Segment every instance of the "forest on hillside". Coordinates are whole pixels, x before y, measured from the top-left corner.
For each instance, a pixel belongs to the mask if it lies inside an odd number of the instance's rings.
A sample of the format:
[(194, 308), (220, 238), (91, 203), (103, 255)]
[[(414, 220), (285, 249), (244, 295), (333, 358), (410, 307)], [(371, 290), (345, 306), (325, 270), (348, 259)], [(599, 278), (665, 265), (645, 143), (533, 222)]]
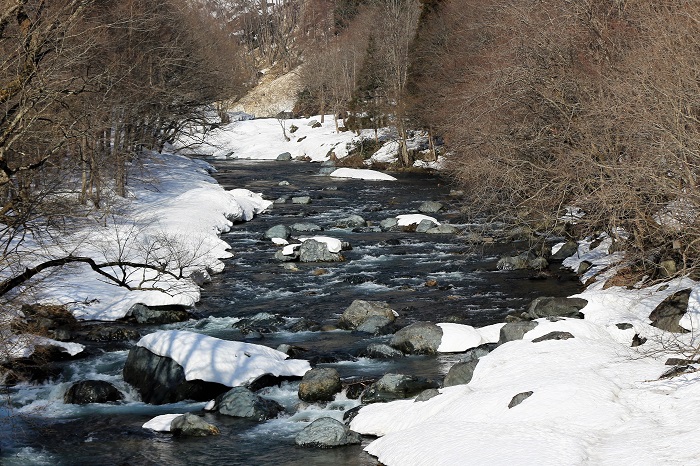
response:
[[(394, 126), (400, 143), (399, 165), (411, 166), (413, 159), (405, 144), (408, 131), (425, 129), (434, 141), (445, 141), (441, 151), (455, 180), (468, 192), (466, 211), (542, 231), (575, 236), (605, 231), (638, 255), (638, 267), (653, 270), (665, 257), (691, 268), (700, 248), (698, 170), (700, 95), (698, 40), (700, 5), (689, 1), (615, 0), (553, 1), (542, 0), (301, 0), (262, 2), (254, 0), (126, 0), (1, 0), (0, 17), (0, 217), (3, 247), (7, 253), (39, 218), (61, 224), (67, 217), (107, 205), (111, 196), (124, 196), (128, 184), (127, 167), (137, 163), (143, 150), (159, 150), (186, 125), (205, 120), (203, 110), (215, 104), (225, 124), (227, 105), (241, 97), (265, 68), (300, 73), (304, 85), (295, 110), (301, 114), (334, 114), (350, 129)], [(561, 219), (572, 206), (585, 212), (573, 229)]]

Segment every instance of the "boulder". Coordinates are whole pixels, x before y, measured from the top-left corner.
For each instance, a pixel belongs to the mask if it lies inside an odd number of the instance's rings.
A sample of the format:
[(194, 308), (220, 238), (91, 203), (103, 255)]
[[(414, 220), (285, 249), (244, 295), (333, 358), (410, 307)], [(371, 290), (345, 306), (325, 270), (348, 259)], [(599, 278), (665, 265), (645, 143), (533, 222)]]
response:
[(310, 196), (295, 196), (297, 197), (292, 197), (291, 200), (293, 204), (310, 204), (311, 200)]
[(243, 335), (247, 335), (253, 332), (264, 334), (274, 333), (286, 328), (290, 324), (284, 318), (276, 314), (262, 312), (250, 317), (245, 317), (231, 325), (232, 327), (238, 329)]
[(419, 394), (425, 390), (433, 388), (438, 388), (439, 384), (435, 381), (422, 377), (411, 376), (402, 374), (393, 374), (389, 373), (384, 375), (381, 379), (374, 383), (362, 394), (361, 401), (365, 403), (386, 402), (401, 399), (410, 398)]
[(337, 169), (335, 166), (324, 166), (320, 168), (318, 174), (324, 176), (328, 176), (332, 173)]
[(122, 401), (123, 396), (118, 389), (108, 382), (100, 380), (86, 380), (71, 385), (64, 395), (64, 403), (69, 404), (77, 404), (102, 403)]
[(453, 365), (448, 372), (444, 380), (443, 385), (445, 387), (466, 384), (471, 381), (474, 371), (478, 363), (479, 359), (478, 358), (467, 361), (459, 362)]
[[(415, 226), (415, 232), (420, 233), (425, 233), (437, 226), (433, 221), (427, 219), (423, 219), (416, 225)], [(412, 228), (414, 226), (410, 225), (406, 227), (408, 228)]]
[(347, 329), (356, 329), (364, 323), (371, 317), (380, 317), (387, 321), (385, 325), (394, 322), (395, 318), (394, 312), (390, 307), (388, 303), (383, 301), (376, 301), (354, 300), (348, 308), (342, 313), (339, 323), (339, 327)]
[(273, 400), (263, 398), (253, 392), (247, 388), (240, 386), (233, 388), (227, 392), (219, 396), (216, 401), (215, 408), (221, 414), (229, 416), (249, 419), (259, 421), (275, 418), (279, 413), (283, 411), (283, 407)]
[(295, 223), (291, 225), (291, 229), (296, 232), (313, 232), (322, 231), (323, 229), (322, 227), (316, 224), (305, 222), (301, 222), (299, 223)]
[(574, 241), (568, 241), (558, 249), (556, 253), (552, 254), (549, 261), (556, 262), (561, 262), (572, 255), (577, 254), (578, 250), (578, 243)]
[(298, 390), (298, 395), (300, 399), (307, 402), (330, 401), (334, 400), (334, 395), (342, 390), (340, 376), (337, 370), (332, 368), (314, 368), (307, 372), (303, 377)]
[(139, 332), (133, 329), (121, 327), (104, 326), (100, 325), (101, 326), (90, 329), (84, 338), (89, 341), (123, 341), (138, 340), (141, 336)]
[(278, 198), (273, 201), (273, 204), (283, 204), (287, 203), (288, 200), (289, 202), (290, 196), (285, 195)]
[(434, 323), (426, 322), (416, 322), (398, 331), (392, 338), (389, 345), (408, 354), (435, 354), (441, 342), (443, 333), (442, 329)]
[(448, 224), (442, 224), (438, 226), (430, 228), (425, 232), (428, 234), (456, 234), (460, 232), (458, 228)]
[(130, 350), (123, 371), (124, 380), (135, 388), (140, 394), (142, 401), (152, 404), (160, 404), (173, 403), (187, 399), (198, 401), (205, 401), (210, 400), (231, 388), (217, 383), (198, 380), (186, 381), (183, 367), (170, 358), (159, 356), (139, 345)]
[(359, 434), (351, 430), (338, 420), (328, 417), (324, 417), (316, 420), (302, 430), (295, 438), (295, 443), (300, 446), (305, 447), (328, 448), (353, 444), (358, 444), (362, 441)]
[(530, 397), (533, 393), (532, 391), (528, 391), (526, 392), (522, 392), (514, 396), (511, 400), (508, 406), (509, 409), (513, 408), (521, 403), (526, 399)]
[(287, 152), (285, 152), (280, 154), (279, 154), (276, 159), (278, 161), (288, 161), (292, 160), (292, 156), (291, 153)]
[(554, 331), (547, 334), (532, 340), (533, 343), (536, 343), (544, 341), (553, 340), (564, 340), (569, 339), (574, 337), (571, 333), (563, 331)]
[(539, 297), (531, 302), (526, 312), (527, 318), (534, 319), (553, 316), (560, 317), (582, 317), (580, 311), (588, 304), (587, 300), (580, 298), (552, 297)]
[(358, 215), (353, 214), (347, 217), (340, 219), (336, 221), (335, 226), (339, 228), (353, 228), (366, 226), (367, 222), (364, 218)]
[(518, 321), (516, 322), (507, 322), (500, 330), (498, 345), (508, 342), (522, 339), (525, 334), (536, 327), (538, 323), (534, 321)]
[(650, 313), (649, 318), (651, 321), (651, 325), (665, 331), (676, 333), (684, 333), (688, 331), (680, 326), (680, 319), (687, 311), (691, 289), (686, 289), (677, 292), (667, 298), (663, 301)]
[(279, 224), (281, 225), (276, 225), (268, 229), (264, 234), (264, 239), (270, 239), (275, 238), (288, 239), (291, 234), (291, 230), (289, 227)]
[(440, 394), (439, 390), (435, 388), (431, 388), (423, 391), (415, 398), (414, 402), (421, 402), (426, 401), (439, 395)]
[(187, 413), (173, 419), (171, 423), (170, 430), (174, 436), (191, 436), (200, 437), (214, 435), (219, 435), (220, 431), (217, 427), (204, 421), (201, 417), (191, 413)]
[(379, 225), (382, 231), (393, 231), (398, 229), (398, 220), (394, 217), (390, 218), (388, 218), (381, 221)]
[(319, 120), (311, 119), (307, 124), (307, 126), (312, 127), (312, 128), (316, 126), (314, 125), (319, 125), (321, 124), (317, 121)]
[[(275, 252), (274, 257), (277, 260), (283, 262), (290, 262), (295, 261), (299, 259), (299, 249), (294, 250), (293, 254), (284, 254), (283, 250), (280, 249)], [(299, 270), (294, 268), (293, 268), (290, 270)]]
[(306, 239), (301, 245), (299, 249), (299, 260), (302, 262), (339, 262), (344, 260), (344, 257), (339, 253), (334, 253), (329, 251), (326, 243), (314, 240), (315, 239)]
[(395, 349), (388, 345), (384, 344), (373, 343), (373, 344), (368, 345), (364, 352), (361, 353), (361, 355), (369, 358), (378, 359), (391, 359), (405, 356), (401, 351)]
[(438, 212), (443, 208), (443, 204), (439, 202), (435, 201), (425, 201), (418, 207), (418, 211), (425, 214), (434, 213)]
[(507, 256), (499, 259), (496, 266), (497, 270), (519, 270), (528, 268), (529, 260), (526, 258), (519, 256)]
[(191, 317), (188, 307), (180, 305), (148, 306), (138, 303), (132, 306), (126, 315), (135, 319), (138, 324), (165, 324), (188, 321)]
[(359, 332), (369, 333), (375, 335), (379, 335), (393, 333), (393, 328), (392, 324), (395, 318), (389, 318), (385, 316), (379, 316), (375, 315), (367, 318), (363, 323), (358, 326), (355, 330)]

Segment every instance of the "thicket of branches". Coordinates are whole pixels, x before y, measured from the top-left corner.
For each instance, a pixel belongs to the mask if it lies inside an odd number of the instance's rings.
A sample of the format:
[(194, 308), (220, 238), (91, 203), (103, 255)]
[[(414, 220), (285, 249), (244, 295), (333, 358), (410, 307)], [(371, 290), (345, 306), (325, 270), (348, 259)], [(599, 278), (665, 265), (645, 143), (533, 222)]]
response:
[(72, 215), (84, 214), (91, 209), (104, 208), (110, 196), (124, 196), (127, 192), (129, 167), (137, 164), (144, 151), (159, 150), (186, 124), (203, 120), (205, 105), (230, 98), (240, 92), (246, 77), (242, 63), (244, 55), (232, 36), (230, 25), (215, 18), (203, 4), (180, 0), (151, 1), (145, 0), (0, 0), (0, 226), (3, 276), (20, 262), (15, 252), (25, 235), (31, 235), (35, 229), (58, 228)]

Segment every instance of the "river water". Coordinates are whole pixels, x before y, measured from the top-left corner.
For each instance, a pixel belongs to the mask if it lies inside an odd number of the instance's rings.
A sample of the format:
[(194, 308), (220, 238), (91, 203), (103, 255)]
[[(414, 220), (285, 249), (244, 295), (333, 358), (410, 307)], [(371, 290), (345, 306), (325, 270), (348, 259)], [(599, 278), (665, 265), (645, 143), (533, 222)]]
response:
[[(226, 339), (243, 340), (274, 347), (286, 342), (303, 348), (302, 357), (339, 370), (343, 378), (377, 378), (389, 372), (419, 375), (440, 380), (460, 355), (412, 356), (394, 360), (373, 360), (357, 356), (369, 343), (389, 341), (389, 336), (373, 337), (341, 330), (267, 333), (262, 335), (244, 335), (232, 326), (237, 320), (263, 312), (278, 314), (291, 323), (306, 319), (331, 327), (354, 299), (387, 301), (399, 314), (397, 325), (402, 326), (418, 321), (455, 322), (481, 326), (502, 322), (507, 313), (523, 309), (536, 296), (565, 296), (581, 291), (575, 278), (552, 265), (550, 278), (534, 279), (532, 271), (497, 271), (495, 265), (500, 255), (521, 252), (526, 244), (499, 244), (475, 247), (467, 245), (461, 236), (333, 228), (337, 220), (352, 214), (360, 215), (373, 225), (399, 214), (413, 213), (424, 200), (437, 200), (446, 205), (435, 217), (463, 227), (480, 228), (479, 223), (467, 224), (458, 200), (450, 196), (450, 183), (438, 175), (422, 173), (399, 173), (396, 182), (335, 179), (317, 175), (318, 164), (292, 162), (211, 161), (219, 171), (214, 175), (225, 188), (247, 188), (273, 200), (283, 196), (311, 196), (311, 204), (279, 204), (250, 222), (237, 224), (222, 237), (230, 244), (235, 257), (226, 261), (226, 269), (205, 286), (197, 311), (203, 318), (165, 327), (191, 330)], [(189, 439), (146, 431), (140, 425), (159, 414), (202, 410), (203, 403), (150, 406), (138, 401), (138, 397), (120, 376), (128, 347), (91, 345), (90, 358), (65, 364), (61, 379), (45, 385), (15, 387), (8, 393), (12, 409), (1, 412), (0, 454), (3, 464), (228, 465), (374, 465), (377, 461), (362, 451), (364, 445), (327, 450), (304, 449), (294, 446), (294, 436), (313, 419), (329, 415), (341, 419), (345, 411), (359, 404), (341, 394), (329, 405), (301, 405), (296, 395), (299, 382), (266, 389), (261, 393), (282, 403), (289, 413), (261, 424), (207, 413), (207, 420), (221, 428), (220, 436)], [(266, 229), (277, 224), (291, 225), (300, 222), (317, 224), (325, 229), (321, 234), (341, 239), (353, 245), (343, 263), (297, 264), (298, 270), (290, 270), (273, 258), (276, 247), (262, 237)], [(108, 380), (126, 394), (126, 402), (114, 405), (75, 406), (62, 404), (62, 395), (72, 382), (88, 379)], [(143, 335), (157, 328), (143, 327), (138, 329)]]

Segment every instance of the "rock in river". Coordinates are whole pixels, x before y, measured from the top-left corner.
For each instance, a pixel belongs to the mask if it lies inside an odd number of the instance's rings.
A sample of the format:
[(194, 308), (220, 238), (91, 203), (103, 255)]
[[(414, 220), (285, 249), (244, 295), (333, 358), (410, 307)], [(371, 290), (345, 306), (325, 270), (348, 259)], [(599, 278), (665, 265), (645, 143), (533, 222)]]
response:
[(325, 417), (316, 420), (306, 427), (296, 436), (295, 441), (297, 445), (306, 447), (329, 448), (352, 444), (358, 444), (362, 441), (359, 434), (353, 431), (336, 419)]
[(392, 338), (389, 345), (408, 354), (436, 354), (437, 350), (441, 343), (443, 332), (441, 328), (434, 323), (426, 322), (416, 322), (398, 331)]
[(124, 397), (118, 389), (108, 382), (100, 380), (87, 380), (73, 384), (67, 391), (64, 396), (64, 403), (69, 404), (77, 404), (102, 403), (121, 401)]
[(303, 377), (298, 390), (298, 395), (300, 399), (307, 402), (328, 401), (332, 401), (335, 394), (340, 392), (342, 388), (340, 376), (337, 370), (332, 368), (314, 368), (307, 372)]

